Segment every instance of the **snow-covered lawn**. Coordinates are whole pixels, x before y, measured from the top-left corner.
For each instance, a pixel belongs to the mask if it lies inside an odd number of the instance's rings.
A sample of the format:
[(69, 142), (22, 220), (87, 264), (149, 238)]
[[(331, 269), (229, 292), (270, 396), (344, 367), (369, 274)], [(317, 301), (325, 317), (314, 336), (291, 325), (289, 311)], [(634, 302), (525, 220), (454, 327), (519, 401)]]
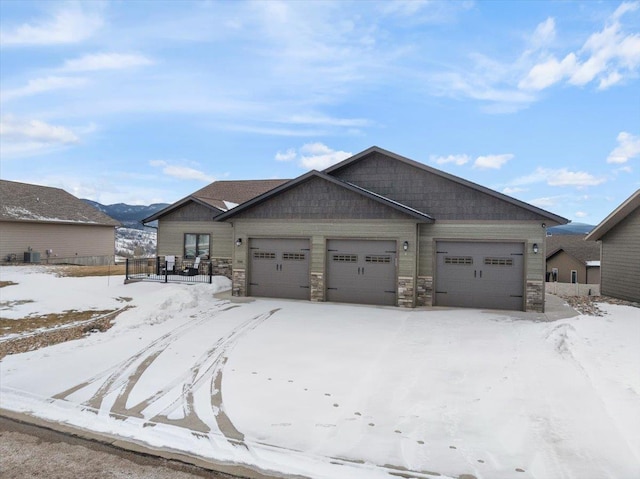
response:
[(507, 313), (472, 310), (412, 310), (273, 300), (234, 303), (214, 298), (213, 292), (230, 286), (222, 277), (213, 285), (140, 283), (123, 285), (123, 278), (56, 278), (32, 268), (1, 268), (1, 279), (20, 283), (0, 289), (3, 299), (33, 299), (33, 303), (15, 304), (13, 315), (94, 306), (103, 309), (119, 304), (117, 297), (131, 297), (134, 308), (122, 313), (109, 331), (25, 354), (5, 357), (0, 364), (0, 407), (206, 458), (249, 465), (266, 470), (326, 479), (412, 477), (541, 478), (640, 478), (640, 313), (636, 308), (601, 304), (605, 317), (581, 316), (549, 323), (517, 319)]

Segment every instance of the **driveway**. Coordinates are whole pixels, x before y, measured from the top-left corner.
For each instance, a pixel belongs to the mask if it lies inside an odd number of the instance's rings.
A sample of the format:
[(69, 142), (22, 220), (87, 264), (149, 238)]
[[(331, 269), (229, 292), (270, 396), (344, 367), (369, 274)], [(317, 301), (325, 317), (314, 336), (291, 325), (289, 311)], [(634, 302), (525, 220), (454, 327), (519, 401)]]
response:
[(271, 300), (236, 303), (212, 297), (205, 288), (167, 284), (160, 303), (147, 301), (121, 315), (112, 329), (87, 338), (4, 359), (0, 365), (3, 380), (0, 401), (3, 408), (177, 454), (189, 458), (245, 467), (260, 474), (322, 478), (457, 477), (496, 478), (633, 477), (640, 473), (637, 399), (640, 389), (636, 368), (640, 363), (640, 332), (633, 308), (603, 304), (609, 315), (604, 318), (581, 316), (550, 322), (507, 312), (470, 310), (419, 310)]

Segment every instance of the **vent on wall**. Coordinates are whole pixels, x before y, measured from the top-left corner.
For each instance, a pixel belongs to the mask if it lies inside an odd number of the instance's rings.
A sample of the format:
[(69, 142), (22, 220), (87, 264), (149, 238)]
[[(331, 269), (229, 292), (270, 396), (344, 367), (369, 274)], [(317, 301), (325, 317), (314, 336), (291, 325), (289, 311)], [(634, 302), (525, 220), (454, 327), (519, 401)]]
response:
[(40, 261), (40, 252), (28, 251), (24, 253), (24, 263), (39, 263)]

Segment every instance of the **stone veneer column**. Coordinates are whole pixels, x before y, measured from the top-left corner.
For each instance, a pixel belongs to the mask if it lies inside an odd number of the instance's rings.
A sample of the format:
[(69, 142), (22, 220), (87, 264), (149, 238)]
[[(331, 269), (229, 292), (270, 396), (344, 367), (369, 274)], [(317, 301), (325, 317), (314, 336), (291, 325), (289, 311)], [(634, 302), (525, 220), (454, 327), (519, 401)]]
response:
[(420, 276), (417, 278), (416, 297), (416, 306), (433, 306), (433, 280), (432, 276)]
[(398, 286), (397, 305), (401, 307), (414, 308), (414, 282), (413, 277), (398, 277)]
[(544, 312), (544, 289), (545, 285), (543, 281), (539, 281), (527, 280), (526, 285), (526, 311), (535, 312)]
[(319, 272), (311, 272), (310, 295), (310, 300), (316, 302), (321, 302), (325, 301), (324, 290), (324, 280), (323, 273)]
[(247, 293), (246, 288), (246, 270), (234, 268), (232, 274), (232, 296), (240, 296), (244, 297)]

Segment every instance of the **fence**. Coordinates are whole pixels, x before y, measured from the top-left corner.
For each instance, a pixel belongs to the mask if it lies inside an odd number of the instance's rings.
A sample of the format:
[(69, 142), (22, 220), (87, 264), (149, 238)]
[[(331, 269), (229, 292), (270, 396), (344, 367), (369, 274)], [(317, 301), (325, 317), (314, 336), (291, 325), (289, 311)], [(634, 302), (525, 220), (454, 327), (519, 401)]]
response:
[(546, 292), (562, 296), (579, 296), (583, 297), (590, 296), (600, 296), (600, 284), (588, 284), (568, 283), (546, 282)]
[(211, 261), (205, 260), (196, 265), (191, 261), (168, 262), (158, 257), (154, 258), (126, 259), (125, 270), (125, 281), (154, 281), (167, 283), (172, 282), (205, 283), (212, 284), (213, 272), (213, 266)]

